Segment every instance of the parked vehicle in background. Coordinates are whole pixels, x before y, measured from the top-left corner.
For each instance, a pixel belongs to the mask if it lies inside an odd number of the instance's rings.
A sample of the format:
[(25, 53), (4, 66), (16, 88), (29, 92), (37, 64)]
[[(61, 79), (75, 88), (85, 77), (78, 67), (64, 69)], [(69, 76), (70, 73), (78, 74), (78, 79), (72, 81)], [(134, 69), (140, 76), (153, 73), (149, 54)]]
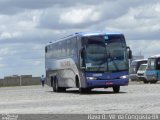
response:
[(90, 91), (94, 88), (105, 88), (112, 87), (115, 93), (119, 92), (121, 86), (128, 85), (129, 80), (128, 77), (128, 71), (129, 69), (128, 58), (132, 59), (131, 58), (131, 50), (126, 46), (126, 42), (123, 34), (119, 33), (106, 33), (102, 32), (98, 33), (86, 33), (80, 32), (66, 37), (60, 40), (58, 40), (50, 44), (45, 47), (45, 64), (47, 84), (52, 86), (54, 92), (62, 92), (69, 88), (79, 88), (79, 92), (82, 93)]
[(141, 64), (137, 72), (137, 77), (138, 75), (139, 80), (143, 81), (144, 83), (148, 83), (147, 77), (146, 76), (146, 72), (147, 64)]
[(148, 58), (148, 64), (146, 72), (147, 80), (151, 83), (155, 83), (160, 80), (160, 55), (154, 55), (156, 56), (152, 56)]
[(147, 63), (147, 59), (142, 59), (138, 60), (133, 60), (131, 63), (129, 73), (131, 74), (129, 75), (131, 80), (134, 81), (138, 81), (139, 79), (137, 75), (137, 72), (141, 64), (146, 64)]

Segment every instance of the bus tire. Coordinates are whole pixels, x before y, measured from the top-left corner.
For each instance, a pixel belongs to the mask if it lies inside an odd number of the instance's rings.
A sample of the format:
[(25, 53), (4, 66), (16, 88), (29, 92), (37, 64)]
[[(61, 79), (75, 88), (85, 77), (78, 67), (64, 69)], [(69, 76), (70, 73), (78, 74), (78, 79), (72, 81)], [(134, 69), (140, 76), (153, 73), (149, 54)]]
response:
[(66, 88), (64, 87), (59, 87), (58, 83), (58, 79), (56, 77), (53, 82), (54, 83), (53, 86), (53, 91), (56, 92), (65, 92), (66, 90)]
[(113, 86), (113, 92), (115, 93), (119, 93), (120, 89), (120, 86)]
[(79, 80), (78, 76), (76, 76), (75, 80), (76, 84), (75, 82), (77, 88), (79, 88), (80, 84), (79, 86)]
[(66, 92), (66, 88), (64, 87), (59, 87), (58, 92)]
[(81, 94), (88, 93), (92, 90), (89, 88), (81, 88), (80, 83), (80, 81), (77, 75), (76, 78), (76, 86), (79, 90), (80, 95)]
[(90, 93), (91, 91), (91, 89), (89, 88), (79, 88), (79, 93), (82, 94)]
[(57, 92), (57, 84), (55, 80), (53, 80), (52, 83), (53, 92)]
[(146, 80), (143, 80), (144, 84), (150, 83)]
[(154, 81), (150, 81), (151, 84), (157, 83), (157, 80), (152, 80)]
[(84, 88), (80, 88), (79, 86), (79, 93), (81, 94), (85, 93), (85, 89)]

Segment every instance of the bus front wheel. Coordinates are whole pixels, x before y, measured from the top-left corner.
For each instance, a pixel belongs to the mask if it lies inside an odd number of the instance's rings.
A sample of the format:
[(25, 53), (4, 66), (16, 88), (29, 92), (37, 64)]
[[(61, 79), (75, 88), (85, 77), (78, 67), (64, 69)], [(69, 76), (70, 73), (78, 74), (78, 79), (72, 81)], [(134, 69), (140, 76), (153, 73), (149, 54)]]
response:
[(79, 93), (82, 94), (91, 92), (91, 88), (82, 88), (80, 85), (80, 81), (78, 77), (76, 75), (76, 86), (79, 90)]
[(120, 86), (113, 86), (113, 89), (114, 93), (119, 93), (120, 89)]
[(91, 91), (91, 89), (89, 88), (79, 88), (80, 95), (81, 94), (92, 92)]

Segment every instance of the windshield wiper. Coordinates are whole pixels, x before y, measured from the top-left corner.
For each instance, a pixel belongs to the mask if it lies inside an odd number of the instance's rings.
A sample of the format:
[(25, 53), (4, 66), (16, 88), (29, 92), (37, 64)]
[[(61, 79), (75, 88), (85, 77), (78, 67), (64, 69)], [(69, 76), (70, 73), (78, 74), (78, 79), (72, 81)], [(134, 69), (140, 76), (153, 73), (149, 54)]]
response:
[[(108, 57), (109, 55), (109, 58), (113, 61), (111, 61), (115, 67), (117, 72), (118, 70), (119, 72), (119, 69), (116, 63), (112, 57), (110, 55), (110, 51)], [(108, 60), (107, 59), (107, 61), (108, 61)]]
[[(100, 71), (101, 68), (105, 68), (106, 67), (101, 67), (104, 62), (105, 65), (105, 60), (102, 60), (104, 61), (100, 63), (98, 68), (97, 71)], [(105, 70), (104, 69), (104, 71), (105, 71)]]

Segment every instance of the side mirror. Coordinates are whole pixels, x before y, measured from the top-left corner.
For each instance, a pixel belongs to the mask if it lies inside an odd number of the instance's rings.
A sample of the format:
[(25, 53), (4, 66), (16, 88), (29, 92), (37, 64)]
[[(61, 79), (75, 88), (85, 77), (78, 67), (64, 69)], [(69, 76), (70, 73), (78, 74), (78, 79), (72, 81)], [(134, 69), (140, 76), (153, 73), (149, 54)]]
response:
[(132, 59), (132, 51), (130, 49), (128, 52), (128, 58), (131, 59)]
[(49, 52), (48, 51), (46, 46), (45, 49), (45, 53)]
[(132, 51), (129, 46), (126, 47), (128, 51), (128, 59), (132, 59)]
[(80, 52), (80, 53), (82, 60), (85, 56), (85, 48), (82, 48)]

